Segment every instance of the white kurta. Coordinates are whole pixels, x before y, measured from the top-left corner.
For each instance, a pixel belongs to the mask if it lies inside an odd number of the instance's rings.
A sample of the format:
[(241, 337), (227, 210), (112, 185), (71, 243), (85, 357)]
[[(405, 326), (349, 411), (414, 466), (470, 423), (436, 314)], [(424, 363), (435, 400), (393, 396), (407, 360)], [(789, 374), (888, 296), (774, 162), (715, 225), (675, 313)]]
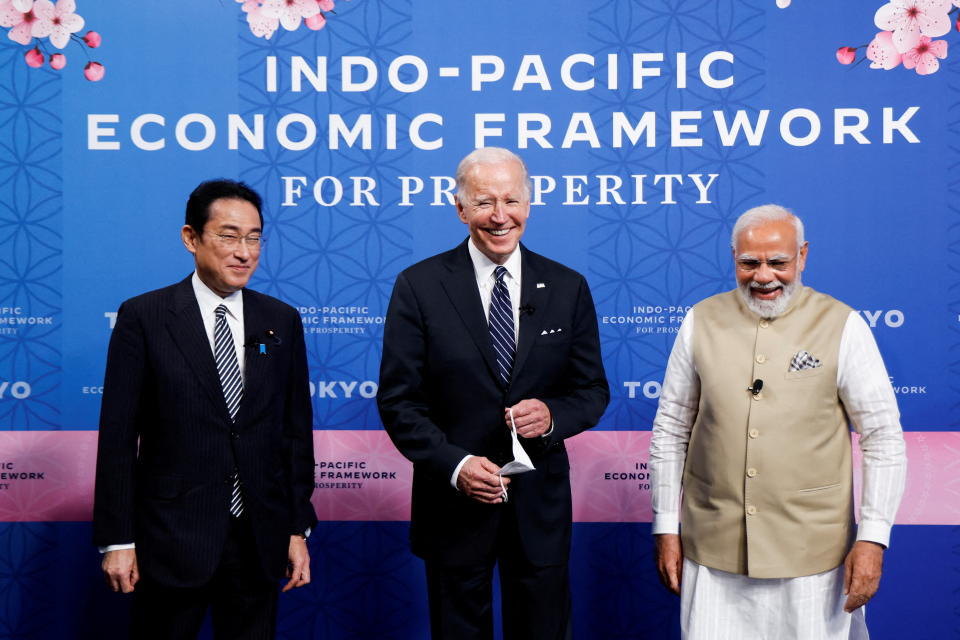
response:
[[(686, 640), (789, 640), (862, 640), (868, 638), (862, 608), (852, 616), (843, 612), (843, 567), (812, 576), (783, 579), (759, 579), (720, 571), (685, 560), (681, 586), (681, 627)], [(855, 430), (860, 434), (860, 447), (863, 454), (861, 507), (857, 538), (889, 546), (890, 530), (903, 492), (906, 472), (905, 449), (895, 395), (875, 341), (868, 325), (855, 311), (846, 320), (840, 343), (837, 381), (838, 393)], [(682, 323), (669, 360), (653, 428), (650, 458), (654, 534), (678, 533), (681, 481), (691, 429), (696, 418), (700, 393), (700, 381), (693, 358), (694, 311), (690, 311)]]

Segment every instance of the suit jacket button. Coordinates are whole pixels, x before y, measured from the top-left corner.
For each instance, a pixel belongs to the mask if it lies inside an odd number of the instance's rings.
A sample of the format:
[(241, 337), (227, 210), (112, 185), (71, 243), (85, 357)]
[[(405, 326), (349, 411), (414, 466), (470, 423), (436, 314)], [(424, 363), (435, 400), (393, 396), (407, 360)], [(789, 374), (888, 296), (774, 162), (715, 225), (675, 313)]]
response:
[(234, 431), (230, 432), (230, 437), (233, 439), (239, 439), (239, 434), (236, 432), (232, 432)]

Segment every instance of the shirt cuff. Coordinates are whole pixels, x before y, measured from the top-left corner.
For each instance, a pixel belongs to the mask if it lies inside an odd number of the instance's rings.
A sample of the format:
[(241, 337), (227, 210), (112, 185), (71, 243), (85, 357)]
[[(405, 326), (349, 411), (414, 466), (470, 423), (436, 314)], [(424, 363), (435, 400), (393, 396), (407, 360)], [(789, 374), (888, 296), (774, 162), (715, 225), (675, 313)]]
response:
[(656, 514), (653, 519), (652, 532), (653, 535), (664, 534), (679, 534), (679, 513), (673, 512), (671, 513), (664, 513)]
[(460, 472), (462, 468), (469, 458), (474, 457), (470, 454), (467, 454), (459, 463), (454, 470), (451, 477), (450, 482), (451, 485), (454, 489), (459, 491), (457, 484), (457, 480)]
[(873, 521), (863, 520), (859, 523), (856, 541), (860, 540), (874, 542), (885, 547), (889, 547), (890, 532), (891, 528), (889, 524), (881, 521)]
[(102, 554), (107, 552), (128, 549), (135, 549), (135, 543), (127, 543), (123, 544), (110, 545), (98, 547), (99, 552)]

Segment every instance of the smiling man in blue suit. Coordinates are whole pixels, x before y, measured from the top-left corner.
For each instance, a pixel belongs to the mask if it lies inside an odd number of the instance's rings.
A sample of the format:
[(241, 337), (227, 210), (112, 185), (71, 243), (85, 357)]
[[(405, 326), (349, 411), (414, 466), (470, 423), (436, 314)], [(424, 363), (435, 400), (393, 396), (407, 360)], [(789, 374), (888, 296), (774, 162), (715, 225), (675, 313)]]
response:
[[(469, 227), (469, 237), (456, 248), (413, 265), (398, 276), (387, 314), (378, 398), (381, 419), (397, 448), (414, 463), (411, 527), (412, 550), (425, 560), (433, 637), (462, 640), (493, 637), (492, 578), (495, 564), (499, 564), (505, 637), (550, 640), (568, 637), (571, 628), (568, 565), (572, 520), (568, 459), (563, 440), (597, 424), (610, 395), (601, 360), (595, 308), (584, 277), (519, 245), (530, 211), (530, 182), (523, 161), (505, 149), (485, 148), (470, 153), (458, 166), (456, 203), (460, 219)], [(526, 456), (535, 469), (507, 477), (500, 474), (503, 465)]]
[(113, 590), (134, 593), (130, 637), (167, 639), (196, 637), (207, 610), (211, 611), (215, 638), (274, 638), (278, 582), (286, 574), (285, 591), (310, 581), (306, 536), (317, 521), (310, 499), (313, 488), (312, 416), (303, 331), (298, 312), (281, 301), (245, 288), (259, 261), (263, 226), (260, 197), (243, 183), (216, 179), (197, 186), (188, 201), (181, 240), (195, 259), (195, 272), (180, 283), (127, 300), (120, 308), (109, 348), (100, 423), (94, 514), (94, 540), (104, 554), (101, 566)]

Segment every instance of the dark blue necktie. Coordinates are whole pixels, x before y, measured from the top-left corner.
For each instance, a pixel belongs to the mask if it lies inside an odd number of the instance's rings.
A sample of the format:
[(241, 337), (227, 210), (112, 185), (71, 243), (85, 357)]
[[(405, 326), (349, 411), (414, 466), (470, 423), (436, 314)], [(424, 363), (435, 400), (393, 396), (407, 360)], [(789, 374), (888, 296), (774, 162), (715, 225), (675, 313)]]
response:
[(493, 288), (489, 310), (489, 329), (493, 348), (495, 352), (501, 378), (505, 387), (509, 385), (515, 353), (515, 343), (514, 320), (509, 291), (504, 280), (507, 270), (502, 266), (496, 266), (495, 273), (496, 281)]

